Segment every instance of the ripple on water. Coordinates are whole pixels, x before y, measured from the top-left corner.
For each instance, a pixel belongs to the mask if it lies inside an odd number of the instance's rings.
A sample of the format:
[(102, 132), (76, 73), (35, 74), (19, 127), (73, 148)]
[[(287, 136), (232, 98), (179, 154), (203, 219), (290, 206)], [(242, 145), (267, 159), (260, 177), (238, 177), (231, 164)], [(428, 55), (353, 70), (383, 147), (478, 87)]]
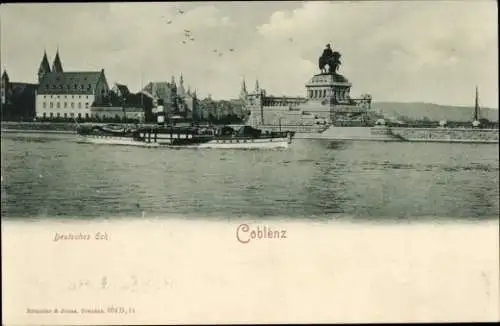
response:
[(444, 146), (427, 146), (420, 144), (377, 143), (365, 144), (359, 143), (328, 145), (305, 141), (287, 151), (261, 151), (169, 150), (77, 144), (59, 137), (58, 139), (31, 138), (27, 137), (2, 139), (2, 217), (13, 218), (35, 216), (47, 218), (54, 216), (86, 218), (153, 215), (162, 216), (179, 214), (187, 217), (205, 215), (214, 218), (238, 218), (245, 216), (268, 218), (279, 216), (298, 219), (323, 219), (340, 218), (384, 220), (417, 219), (438, 215), (444, 219), (484, 219), (498, 216), (499, 176), (497, 148), (458, 145)]

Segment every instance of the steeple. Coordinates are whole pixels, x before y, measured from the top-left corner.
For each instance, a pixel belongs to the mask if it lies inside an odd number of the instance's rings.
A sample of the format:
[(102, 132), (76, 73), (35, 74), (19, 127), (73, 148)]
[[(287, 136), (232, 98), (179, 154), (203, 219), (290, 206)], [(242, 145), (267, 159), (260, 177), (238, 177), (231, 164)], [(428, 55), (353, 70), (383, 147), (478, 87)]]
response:
[(5, 69), (4, 70), (1, 77), (2, 82), (8, 83), (10, 80), (8, 75)]
[(38, 81), (40, 82), (44, 75), (51, 72), (50, 67), (47, 56), (46, 51), (44, 51), (44, 54), (38, 70)]
[(54, 59), (54, 61), (52, 67), (52, 72), (62, 73), (63, 71), (62, 64), (59, 56), (59, 52), (57, 48), (57, 50), (56, 55)]
[(191, 89), (189, 84), (188, 87), (187, 94), (190, 95), (191, 95)]
[(242, 99), (246, 99), (248, 94), (247, 92), (245, 79), (243, 77), (240, 93), (240, 98)]
[(180, 98), (184, 98), (185, 96), (185, 91), (183, 83), (183, 77), (181, 72), (179, 82), (179, 86), (177, 92), (177, 93)]
[(479, 118), (479, 103), (478, 92), (478, 88), (476, 85), (475, 102), (474, 117), (474, 121), (477, 121)]
[(260, 91), (259, 82), (257, 78), (255, 85), (255, 92), (258, 93)]
[(175, 77), (173, 75), (171, 79), (171, 84), (176, 87)]

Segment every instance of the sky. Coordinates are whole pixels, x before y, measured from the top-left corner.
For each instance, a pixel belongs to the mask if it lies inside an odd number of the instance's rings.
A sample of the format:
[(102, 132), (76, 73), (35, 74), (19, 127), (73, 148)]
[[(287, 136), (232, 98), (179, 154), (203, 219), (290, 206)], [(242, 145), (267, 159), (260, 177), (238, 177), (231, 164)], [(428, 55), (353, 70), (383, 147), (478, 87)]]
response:
[[(132, 91), (137, 91), (148, 82), (178, 80), (182, 72), (185, 85), (197, 90), (198, 97), (210, 95), (215, 99), (237, 98), (244, 78), (249, 90), (254, 90), (256, 80), (271, 95), (305, 96), (305, 83), (315, 74), (319, 73), (318, 59), (327, 43), (342, 54), (340, 72), (352, 82), (351, 97), (368, 92), (377, 101), (426, 102), (449, 105), (474, 105), (475, 86), (479, 86), (480, 106), (498, 108), (498, 66), (497, 1), (464, 0), (460, 1), (435, 1), (251, 2), (82, 3), (74, 4), (39, 3), (25, 4), (2, 4), (0, 14), (1, 64), (13, 81), (36, 82), (36, 74), (45, 49), (51, 64), (58, 48), (65, 71), (104, 70), (110, 87), (116, 82), (128, 85)], [(194, 40), (185, 39), (185, 29), (189, 30)]]

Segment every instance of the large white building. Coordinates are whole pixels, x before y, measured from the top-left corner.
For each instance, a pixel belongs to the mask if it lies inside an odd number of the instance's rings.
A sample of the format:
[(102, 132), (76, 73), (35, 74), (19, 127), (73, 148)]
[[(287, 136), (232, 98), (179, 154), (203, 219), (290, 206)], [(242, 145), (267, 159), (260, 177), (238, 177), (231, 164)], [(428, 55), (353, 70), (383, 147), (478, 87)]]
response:
[(108, 96), (109, 90), (108, 84), (104, 72), (104, 68), (100, 71), (82, 71), (64, 72), (58, 51), (57, 52), (51, 69), (45, 52), (38, 71), (38, 79), (39, 83), (36, 96), (36, 116), (40, 118), (54, 118), (59, 117), (68, 118), (72, 117), (85, 118), (91, 118), (91, 106), (102, 106)]

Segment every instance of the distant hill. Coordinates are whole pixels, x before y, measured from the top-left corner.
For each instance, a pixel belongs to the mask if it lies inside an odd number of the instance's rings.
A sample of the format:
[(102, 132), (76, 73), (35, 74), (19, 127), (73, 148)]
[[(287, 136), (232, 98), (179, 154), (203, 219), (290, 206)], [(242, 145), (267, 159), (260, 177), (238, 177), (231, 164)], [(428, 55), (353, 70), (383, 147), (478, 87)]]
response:
[[(442, 120), (463, 122), (472, 121), (475, 107), (450, 106), (419, 102), (408, 103), (400, 102), (372, 102), (372, 108), (382, 114), (387, 118), (394, 117), (404, 121), (413, 120), (420, 120), (427, 118), (432, 121), (438, 121)], [(499, 113), (498, 109), (484, 108), (479, 109), (480, 118), (484, 118), (494, 122), (499, 122)]]

